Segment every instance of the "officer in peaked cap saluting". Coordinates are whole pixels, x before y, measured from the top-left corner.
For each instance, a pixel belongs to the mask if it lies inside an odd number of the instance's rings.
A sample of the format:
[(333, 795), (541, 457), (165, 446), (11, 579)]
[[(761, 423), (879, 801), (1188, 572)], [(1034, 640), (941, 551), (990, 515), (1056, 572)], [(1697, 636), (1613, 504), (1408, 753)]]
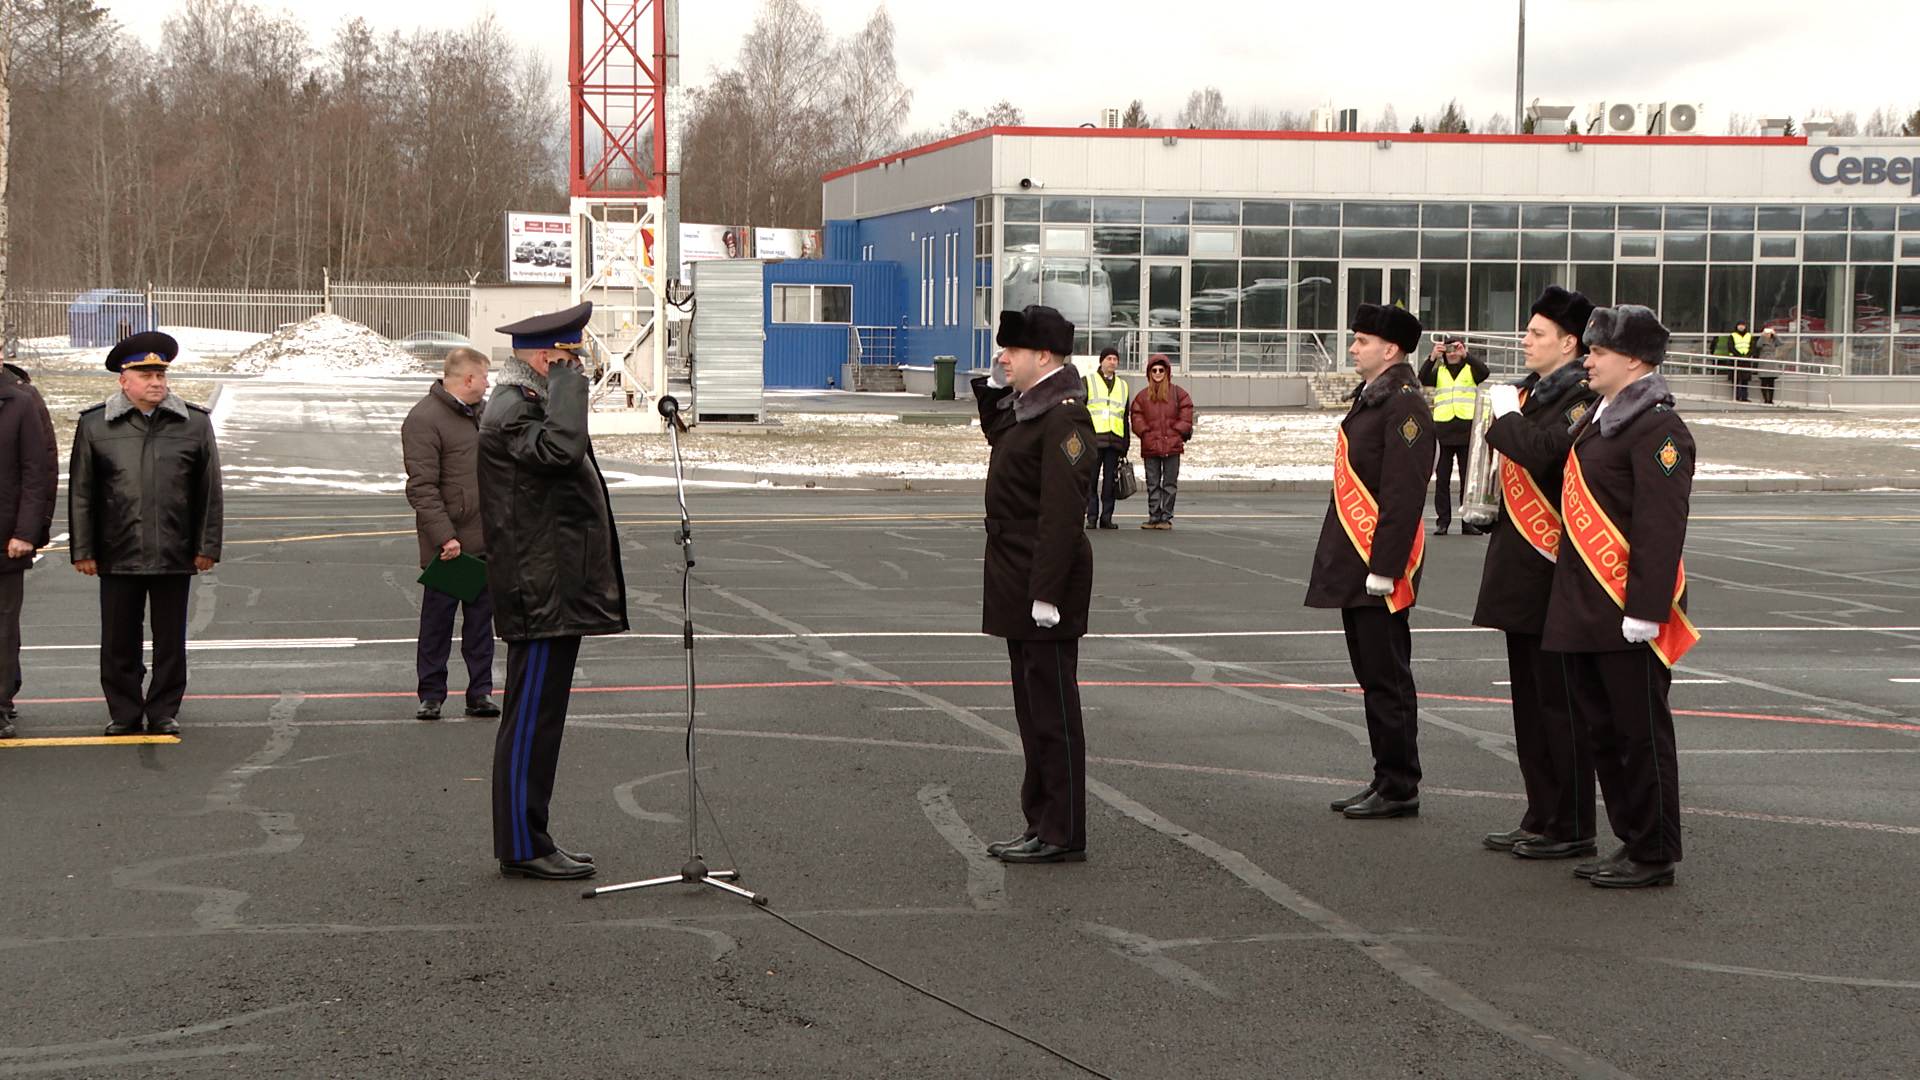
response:
[(1424, 330), (1417, 318), (1400, 307), (1361, 304), (1350, 326), (1355, 336), (1349, 351), (1364, 385), (1356, 390), (1336, 443), (1334, 487), (1314, 558), (1306, 606), (1340, 609), (1352, 670), (1363, 692), (1366, 722), (1374, 764), (1372, 783), (1354, 796), (1332, 802), (1332, 809), (1356, 820), (1418, 815), (1421, 772), (1417, 747), (1417, 694), (1411, 667), (1410, 611), (1415, 601), (1426, 540), (1421, 521), (1436, 446), (1432, 415), (1409, 360)]
[[(220, 558), (223, 532), (222, 486), (215, 432), (206, 407), (184, 401), (168, 389), (167, 372), (180, 348), (165, 332), (143, 332), (128, 336), (109, 351), (104, 366), (119, 374), (119, 389), (112, 397), (83, 411), (75, 432), (69, 467), (70, 558), (79, 573), (100, 578), (102, 614), (101, 681), (110, 721), (106, 735), (177, 734), (179, 712), (187, 684), (186, 635), (191, 577), (211, 570)], [(143, 690), (142, 631), (150, 610), (154, 663), (152, 682)]]
[(591, 303), (497, 327), (512, 339), (512, 356), (502, 365), (480, 424), (478, 482), (482, 527), (488, 542), (487, 582), (495, 602), (495, 630), (509, 645), (503, 715), (497, 736), (492, 790), (495, 852), (503, 875), (546, 879), (582, 879), (596, 872), (590, 855), (561, 850), (548, 833), (548, 812), (576, 661), (583, 636), (617, 634), (628, 628), (619, 544), (609, 498), (588, 435), (588, 382), (580, 367)]

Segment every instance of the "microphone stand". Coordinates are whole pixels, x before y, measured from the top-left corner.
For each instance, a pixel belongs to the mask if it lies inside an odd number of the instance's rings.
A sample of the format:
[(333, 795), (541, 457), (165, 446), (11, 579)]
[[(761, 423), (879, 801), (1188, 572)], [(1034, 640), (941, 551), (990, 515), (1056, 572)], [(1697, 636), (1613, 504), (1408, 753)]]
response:
[(682, 594), (683, 620), (683, 646), (686, 669), (686, 709), (687, 845), (688, 859), (677, 874), (590, 889), (583, 892), (583, 899), (680, 883), (709, 886), (764, 906), (768, 898), (737, 885), (738, 870), (710, 870), (700, 852), (698, 836), (700, 803), (696, 767), (696, 687), (693, 625), (690, 601), (690, 575), (695, 563), (683, 471), (683, 462), (678, 436), (685, 428), (676, 398), (663, 395), (657, 409), (667, 421), (680, 519), (676, 542), (683, 552)]

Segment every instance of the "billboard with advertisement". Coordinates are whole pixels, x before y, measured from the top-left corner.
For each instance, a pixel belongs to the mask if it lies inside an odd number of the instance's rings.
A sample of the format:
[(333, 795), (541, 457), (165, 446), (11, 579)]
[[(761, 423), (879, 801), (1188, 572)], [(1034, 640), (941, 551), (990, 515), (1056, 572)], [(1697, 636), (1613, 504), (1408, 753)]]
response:
[(574, 248), (571, 217), (565, 214), (540, 214), (509, 211), (506, 216), (506, 281), (515, 284), (564, 284), (570, 281)]
[(755, 257), (763, 259), (798, 259), (817, 258), (820, 250), (820, 230), (799, 229), (755, 228), (754, 232), (755, 238)]
[(699, 260), (743, 258), (752, 256), (748, 232), (745, 228), (714, 225), (693, 224), (683, 222), (680, 227), (679, 276), (682, 281), (691, 281), (691, 263)]

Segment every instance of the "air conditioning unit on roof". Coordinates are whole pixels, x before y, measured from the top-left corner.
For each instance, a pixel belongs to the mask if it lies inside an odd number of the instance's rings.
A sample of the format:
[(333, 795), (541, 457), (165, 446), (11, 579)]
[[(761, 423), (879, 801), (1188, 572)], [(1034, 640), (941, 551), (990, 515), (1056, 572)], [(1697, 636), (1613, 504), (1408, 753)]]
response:
[(1589, 134), (1612, 135), (1642, 135), (1648, 132), (1649, 106), (1622, 102), (1596, 104), (1590, 114), (1588, 129)]
[(1661, 123), (1662, 133), (1675, 134), (1693, 134), (1699, 132), (1703, 107), (1700, 103), (1684, 102), (1672, 102), (1665, 107)]

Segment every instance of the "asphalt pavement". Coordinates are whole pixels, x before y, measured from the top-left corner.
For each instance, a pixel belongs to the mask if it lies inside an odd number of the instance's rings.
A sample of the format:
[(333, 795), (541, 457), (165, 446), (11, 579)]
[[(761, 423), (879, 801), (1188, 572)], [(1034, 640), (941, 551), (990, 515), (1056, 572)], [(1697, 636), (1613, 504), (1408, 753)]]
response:
[[(416, 575), (411, 517), (399, 495), (318, 494), (259, 480), (230, 496), (226, 561), (194, 587), (192, 682), (178, 745), (0, 748), (0, 1076), (385, 1076), (1126, 1077), (1901, 1077), (1920, 1055), (1920, 943), (1910, 921), (1920, 882), (1920, 663), (1920, 501), (1908, 493), (1699, 496), (1687, 549), (1695, 618), (1706, 634), (1676, 678), (1686, 852), (1675, 888), (1617, 893), (1575, 882), (1564, 863), (1527, 863), (1480, 848), (1481, 834), (1515, 826), (1521, 807), (1499, 637), (1468, 625), (1485, 541), (1433, 537), (1414, 635), (1425, 781), (1419, 819), (1353, 823), (1326, 810), (1369, 775), (1363, 720), (1335, 615), (1300, 606), (1324, 497), (1219, 493), (1185, 499), (1172, 532), (1098, 532), (1093, 628), (1080, 663), (1091, 765), (1089, 861), (1060, 867), (1001, 867), (982, 844), (1018, 831), (1019, 762), (1002, 643), (977, 634), (982, 535), (977, 495), (693, 492), (704, 851), (795, 923), (1076, 1063), (903, 986), (734, 897), (681, 885), (584, 901), (577, 885), (501, 879), (491, 856), (488, 805), (493, 723), (412, 721)], [(616, 494), (634, 632), (583, 648), (553, 811), (556, 838), (597, 856), (601, 885), (676, 873), (686, 855), (679, 563), (670, 495)], [(54, 553), (28, 576), (21, 735), (29, 740), (98, 734), (96, 587)], [(247, 437), (262, 460), (370, 470), (307, 424), (260, 424)]]

